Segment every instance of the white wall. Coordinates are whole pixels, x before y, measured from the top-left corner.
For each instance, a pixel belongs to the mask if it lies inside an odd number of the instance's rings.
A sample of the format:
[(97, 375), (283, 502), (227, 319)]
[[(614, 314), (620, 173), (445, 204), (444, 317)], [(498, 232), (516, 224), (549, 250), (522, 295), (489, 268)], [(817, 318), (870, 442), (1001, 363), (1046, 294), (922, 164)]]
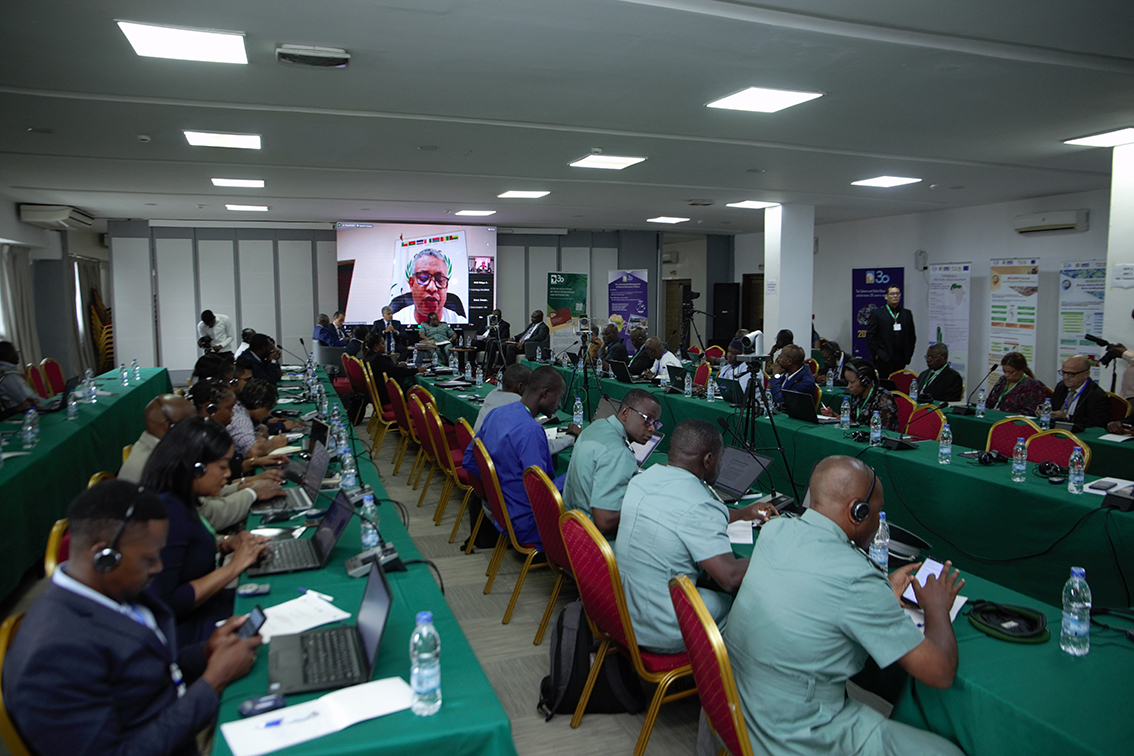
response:
[[(663, 253), (677, 253), (677, 263), (661, 263), (663, 281), (677, 279), (690, 279), (692, 291), (701, 293), (702, 297), (694, 301), (695, 309), (703, 310), (707, 309), (707, 270), (706, 251), (707, 243), (705, 238), (672, 242), (663, 239)], [(651, 318), (657, 330), (664, 327), (667, 303), (665, 299), (665, 289), (664, 284), (659, 290), (660, 311)], [(707, 345), (710, 334), (704, 315), (696, 314), (692, 320)], [(672, 352), (678, 349), (679, 340), (677, 336), (658, 333), (659, 338), (667, 342)], [(690, 344), (695, 345), (698, 341), (691, 330), (690, 335)]]
[[(1134, 265), (1134, 145), (1126, 145), (1114, 149), (1113, 161), (1111, 203), (1108, 255), (1108, 280), (1112, 280), (1114, 265)], [(1106, 292), (1103, 335), (1108, 341), (1120, 343), (1134, 349), (1134, 288), (1122, 288), (1109, 285)], [(1104, 372), (1106, 389), (1110, 387), (1109, 369)], [(1123, 364), (1119, 359), (1119, 381), (1123, 381)], [(1132, 365), (1124, 367), (1128, 371), (1134, 369)]]

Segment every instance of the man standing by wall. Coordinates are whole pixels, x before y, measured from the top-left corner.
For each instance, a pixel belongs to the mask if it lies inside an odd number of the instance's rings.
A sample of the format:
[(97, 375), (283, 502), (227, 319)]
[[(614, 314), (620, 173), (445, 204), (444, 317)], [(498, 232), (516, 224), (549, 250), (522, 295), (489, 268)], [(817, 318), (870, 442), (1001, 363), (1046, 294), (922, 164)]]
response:
[(916, 347), (916, 336), (913, 318), (910, 310), (900, 307), (902, 292), (899, 286), (891, 286), (887, 289), (885, 306), (872, 311), (868, 319), (867, 332), (867, 344), (880, 381), (887, 379), (892, 372), (903, 369), (910, 363)]

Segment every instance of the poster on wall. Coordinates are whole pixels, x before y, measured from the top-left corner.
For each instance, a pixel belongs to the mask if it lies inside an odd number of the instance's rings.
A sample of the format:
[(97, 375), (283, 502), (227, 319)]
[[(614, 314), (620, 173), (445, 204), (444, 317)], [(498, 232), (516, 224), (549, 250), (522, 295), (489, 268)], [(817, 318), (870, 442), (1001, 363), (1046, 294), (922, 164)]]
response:
[(951, 366), (965, 378), (967, 369), (968, 342), (971, 296), (971, 263), (930, 264), (929, 299), (929, 335), (928, 344), (943, 343), (948, 347)]
[(553, 351), (562, 351), (578, 341), (577, 332), (578, 319), (586, 314), (587, 290), (587, 274), (556, 272), (549, 272), (548, 276), (547, 293), (547, 314), (550, 333), (550, 344)]
[(620, 337), (626, 345), (630, 346), (629, 331), (636, 327), (648, 328), (648, 270), (610, 270), (608, 274), (608, 310), (611, 322), (618, 328)]
[[(1086, 354), (1098, 358), (1105, 352), (1103, 348), (1084, 338), (1085, 334), (1102, 337), (1104, 304), (1106, 287), (1106, 260), (1093, 260), (1092, 261), (1064, 262), (1060, 271), (1059, 284), (1059, 328), (1058, 357), (1059, 363), (1076, 354)], [(1091, 367), (1091, 377), (1098, 382), (1100, 369), (1096, 364)]]
[[(990, 268), (990, 339), (987, 366), (998, 365), (1003, 355), (1008, 352), (1017, 351), (1024, 355), (1030, 366), (1035, 364), (1037, 308), (1039, 281), (1039, 259), (1021, 259), (992, 260)], [(1037, 376), (1047, 384), (1049, 379), (1042, 366), (1038, 366)]]
[[(872, 362), (866, 337), (870, 313), (876, 309), (885, 306), (885, 293), (890, 286), (901, 287), (904, 295), (904, 268), (898, 267), (889, 268), (857, 268), (852, 270), (852, 337), (851, 354)], [(774, 340), (774, 334), (769, 341)]]

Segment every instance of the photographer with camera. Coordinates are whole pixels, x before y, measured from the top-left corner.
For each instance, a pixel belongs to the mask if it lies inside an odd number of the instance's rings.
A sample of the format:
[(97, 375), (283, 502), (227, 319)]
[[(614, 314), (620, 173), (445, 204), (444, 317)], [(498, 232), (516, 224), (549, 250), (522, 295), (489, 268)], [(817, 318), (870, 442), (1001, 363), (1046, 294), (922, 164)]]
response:
[[(1086, 335), (1087, 339), (1107, 349), (1099, 361), (1101, 366), (1105, 367), (1109, 365), (1116, 359), (1123, 359), (1128, 365), (1123, 373), (1122, 382), (1117, 394), (1129, 401), (1134, 399), (1134, 350), (1128, 349), (1121, 343), (1111, 343), (1091, 335)], [(1134, 310), (1130, 314), (1134, 320)]]

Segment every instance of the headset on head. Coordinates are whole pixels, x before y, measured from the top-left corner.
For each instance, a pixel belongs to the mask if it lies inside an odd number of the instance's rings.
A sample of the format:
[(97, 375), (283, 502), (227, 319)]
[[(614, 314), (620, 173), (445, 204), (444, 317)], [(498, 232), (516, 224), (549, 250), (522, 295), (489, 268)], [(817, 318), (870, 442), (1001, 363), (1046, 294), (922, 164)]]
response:
[(849, 370), (854, 374), (860, 383), (868, 386), (873, 384), (874, 380), (869, 374), (865, 373), (855, 366), (851, 360), (845, 362), (843, 367), (844, 371)]
[(103, 573), (111, 571), (117, 567), (121, 561), (121, 554), (118, 548), (119, 541), (122, 536), (128, 522), (136, 509), (132, 503), (126, 511), (122, 521), (108, 546), (98, 552), (94, 557), (94, 566), (97, 572)]
[(871, 499), (876, 486), (877, 478), (876, 472), (873, 468), (868, 466), (872, 476), (870, 487), (864, 499), (857, 500), (852, 504), (851, 511), (851, 518), (856, 523), (861, 523), (867, 520), (870, 515), (871, 507), (868, 501)]

